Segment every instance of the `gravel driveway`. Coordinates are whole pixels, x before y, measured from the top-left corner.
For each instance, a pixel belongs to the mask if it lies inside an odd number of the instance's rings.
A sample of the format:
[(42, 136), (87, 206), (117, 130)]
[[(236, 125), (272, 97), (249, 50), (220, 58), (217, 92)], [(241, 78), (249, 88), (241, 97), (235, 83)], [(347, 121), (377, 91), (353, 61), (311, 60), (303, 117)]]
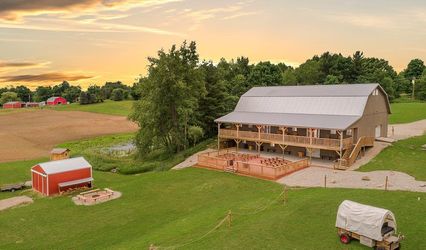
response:
[(33, 199), (27, 196), (16, 196), (18, 197), (14, 197), (6, 199), (0, 200), (0, 211), (13, 207), (25, 204), (33, 203)]
[(378, 189), (385, 190), (385, 181), (387, 175), (388, 177), (388, 190), (397, 190), (421, 192), (426, 192), (426, 182), (422, 181), (417, 181), (411, 176), (402, 172), (392, 171), (383, 171), (361, 172), (346, 170), (348, 171), (342, 171), (319, 167), (309, 167), (277, 180), (278, 183), (284, 184), (290, 186), (313, 187), (324, 187), (325, 175), (326, 177), (326, 187), (345, 188)]

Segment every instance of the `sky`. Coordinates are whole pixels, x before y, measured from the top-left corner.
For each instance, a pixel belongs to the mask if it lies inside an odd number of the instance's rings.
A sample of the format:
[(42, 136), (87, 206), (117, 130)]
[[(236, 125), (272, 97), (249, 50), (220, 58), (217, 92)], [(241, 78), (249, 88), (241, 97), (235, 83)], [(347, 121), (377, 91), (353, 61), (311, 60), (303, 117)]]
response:
[(380, 0), (240, 0), (236, 1), (214, 0), (87, 0), (0, 0), (0, 87), (12, 85), (25, 85), (33, 89), (41, 85), (54, 85), (66, 80), (83, 88), (93, 84), (101, 85), (107, 81), (120, 81), (130, 85), (141, 75), (145, 75), (147, 71), (147, 57), (154, 56), (160, 48), (169, 49), (172, 44), (181, 44), (184, 40), (196, 41), (201, 58), (216, 62), (223, 57), (227, 59), (245, 56), (253, 63), (261, 61), (284, 62), (295, 67), (314, 55), (329, 51), (349, 56), (358, 50), (363, 51), (365, 56), (384, 58), (398, 71), (403, 70), (411, 59), (418, 58), (426, 61), (426, 1)]

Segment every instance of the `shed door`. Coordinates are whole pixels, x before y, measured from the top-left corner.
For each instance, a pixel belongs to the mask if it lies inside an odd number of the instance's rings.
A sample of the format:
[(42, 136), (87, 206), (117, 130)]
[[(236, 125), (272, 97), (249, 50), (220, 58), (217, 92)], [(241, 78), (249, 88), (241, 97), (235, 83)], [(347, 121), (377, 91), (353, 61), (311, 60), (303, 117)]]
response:
[(375, 129), (375, 137), (378, 138), (376, 137), (381, 137), (381, 125), (377, 125)]

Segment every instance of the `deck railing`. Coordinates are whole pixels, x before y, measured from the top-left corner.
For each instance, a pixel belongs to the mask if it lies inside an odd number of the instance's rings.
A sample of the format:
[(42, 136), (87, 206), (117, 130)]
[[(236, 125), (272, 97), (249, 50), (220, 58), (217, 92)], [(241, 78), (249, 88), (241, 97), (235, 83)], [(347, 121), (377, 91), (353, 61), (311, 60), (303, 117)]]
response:
[[(302, 136), (288, 135), (268, 133), (261, 133), (249, 131), (239, 131), (231, 129), (220, 129), (220, 137), (230, 139), (236, 139), (252, 141), (257, 141), (269, 143), (297, 146), (327, 149), (340, 150), (340, 139), (321, 138)], [(346, 149), (352, 145), (352, 137), (342, 139), (342, 149)]]

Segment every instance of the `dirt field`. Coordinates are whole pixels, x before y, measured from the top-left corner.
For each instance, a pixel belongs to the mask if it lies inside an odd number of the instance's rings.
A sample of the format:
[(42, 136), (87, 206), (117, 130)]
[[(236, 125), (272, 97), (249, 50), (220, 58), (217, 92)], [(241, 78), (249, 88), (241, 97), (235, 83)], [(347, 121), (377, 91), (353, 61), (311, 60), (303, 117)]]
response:
[(39, 157), (48, 156), (50, 151), (54, 145), (68, 141), (110, 134), (137, 131), (137, 125), (129, 121), (125, 117), (73, 111), (64, 112), (49, 110), (39, 110), (31, 112), (22, 112), (0, 115), (0, 162), (34, 159)]

